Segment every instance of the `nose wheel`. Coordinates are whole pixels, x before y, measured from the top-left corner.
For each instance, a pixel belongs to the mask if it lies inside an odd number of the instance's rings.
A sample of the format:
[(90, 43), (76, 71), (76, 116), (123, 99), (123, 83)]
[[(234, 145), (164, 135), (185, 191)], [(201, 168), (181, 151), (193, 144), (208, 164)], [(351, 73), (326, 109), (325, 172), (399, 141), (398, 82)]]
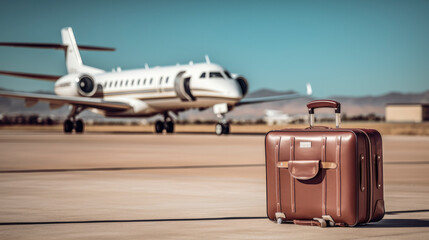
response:
[(230, 127), (229, 123), (218, 123), (217, 125), (216, 123), (215, 131), (216, 135), (229, 134), (230, 132)]
[(219, 120), (215, 127), (215, 131), (216, 135), (221, 136), (219, 135), (225, 134), (225, 135), (230, 133), (230, 126), (226, 119), (226, 114), (230, 109), (226, 103), (221, 103), (213, 106), (213, 110)]

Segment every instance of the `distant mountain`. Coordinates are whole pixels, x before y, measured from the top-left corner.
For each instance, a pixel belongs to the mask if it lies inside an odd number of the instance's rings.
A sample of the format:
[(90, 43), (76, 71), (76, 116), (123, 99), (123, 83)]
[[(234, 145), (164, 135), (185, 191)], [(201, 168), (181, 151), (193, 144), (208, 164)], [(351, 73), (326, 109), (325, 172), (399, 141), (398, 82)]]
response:
[[(377, 96), (350, 97), (344, 96), (338, 96), (328, 97), (328, 99), (333, 99), (342, 103), (342, 112), (350, 116), (372, 113), (379, 115), (384, 115), (386, 103), (429, 103), (429, 90), (421, 93), (402, 93), (394, 92)], [(282, 111), (289, 114), (307, 114), (306, 104), (310, 101), (315, 99), (308, 97), (304, 97), (296, 99), (242, 106), (236, 108), (226, 116), (235, 119), (253, 119), (263, 117), (266, 109), (274, 109)], [(40, 102), (33, 107), (27, 108), (23, 100), (7, 98), (0, 98), (0, 114), (38, 114), (44, 116), (58, 116), (65, 117), (69, 111), (67, 106), (54, 110), (50, 110), (48, 103)], [(216, 119), (211, 108), (203, 111), (193, 110), (186, 112), (180, 114), (180, 118), (193, 120), (198, 119)], [(262, 89), (249, 93), (245, 98), (266, 97), (279, 95), (292, 94), (296, 92), (292, 91), (278, 91), (267, 89)], [(101, 118), (101, 116), (85, 111), (82, 115), (83, 118)], [(326, 110), (321, 110), (320, 113), (330, 113)], [(45, 93), (52, 94), (52, 92), (42, 92)]]
[[(429, 103), (429, 90), (421, 93), (400, 93), (396, 92), (375, 96), (352, 97), (340, 96), (334, 96), (326, 98), (338, 101), (342, 104), (342, 112), (350, 116), (357, 116), (355, 115), (374, 113), (383, 117), (385, 113), (385, 107), (387, 103)], [(311, 97), (302, 97), (297, 99), (272, 102), (250, 105), (246, 105), (235, 108), (232, 112), (228, 113), (228, 118), (239, 119), (254, 119), (263, 117), (266, 109), (276, 109), (288, 114), (307, 114), (306, 104), (310, 101), (316, 99)], [(292, 91), (283, 92), (266, 89), (261, 89), (248, 94), (245, 98), (261, 97), (265, 97), (295, 93)], [(197, 119), (201, 118), (206, 119), (215, 119), (211, 108), (199, 113), (195, 111), (183, 114), (192, 119)], [(324, 109), (317, 111), (323, 114), (331, 113), (331, 111)]]

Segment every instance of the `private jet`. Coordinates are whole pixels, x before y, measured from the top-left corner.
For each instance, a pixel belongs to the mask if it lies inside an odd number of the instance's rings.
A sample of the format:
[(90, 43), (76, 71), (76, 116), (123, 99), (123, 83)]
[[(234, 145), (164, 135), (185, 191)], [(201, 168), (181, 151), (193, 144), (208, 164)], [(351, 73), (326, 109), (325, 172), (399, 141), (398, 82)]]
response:
[[(214, 114), (220, 119), (215, 128), (216, 135), (229, 134), (231, 128), (224, 115), (236, 107), (244, 105), (297, 98), (302, 96), (295, 94), (257, 98), (244, 98), (248, 91), (248, 82), (246, 78), (240, 75), (230, 73), (220, 65), (212, 63), (206, 54), (205, 63), (198, 63), (188, 62), (190, 64), (159, 67), (149, 67), (146, 63), (143, 69), (128, 70), (114, 69), (109, 72), (83, 64), (79, 50), (114, 51), (113, 48), (77, 45), (72, 29), (68, 27), (61, 30), (62, 44), (38, 43), (23, 43), (1, 42), (0, 46), (54, 49), (64, 50), (68, 75), (60, 76), (4, 71), (0, 71), (0, 74), (55, 82), (54, 91), (57, 95), (7, 91), (0, 91), (0, 96), (24, 99), (27, 107), (31, 107), (40, 101), (48, 102), (51, 109), (57, 109), (66, 104), (71, 106), (70, 111), (63, 125), (64, 133), (84, 133), (84, 121), (76, 117), (83, 111), (88, 110), (109, 117), (150, 117), (159, 114), (163, 116), (164, 121), (159, 120), (155, 122), (155, 133), (165, 132), (174, 133), (174, 120), (180, 112), (192, 109), (204, 110), (212, 107)], [(307, 95), (311, 94), (311, 86), (307, 83)]]

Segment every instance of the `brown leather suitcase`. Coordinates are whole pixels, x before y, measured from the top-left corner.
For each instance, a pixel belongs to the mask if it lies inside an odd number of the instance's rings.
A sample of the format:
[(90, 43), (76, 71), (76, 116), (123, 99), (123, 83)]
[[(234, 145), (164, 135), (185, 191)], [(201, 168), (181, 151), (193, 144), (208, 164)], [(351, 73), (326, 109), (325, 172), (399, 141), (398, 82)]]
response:
[[(290, 222), (297, 224), (324, 226), (353, 226), (381, 220), (385, 214), (383, 192), (383, 164), (382, 141), (380, 133), (373, 129), (351, 129), (339, 128), (341, 107), (339, 102), (329, 100), (318, 100), (308, 103), (310, 127), (305, 129), (284, 129), (267, 133), (265, 140), (266, 164), (266, 173), (267, 215), (270, 220), (277, 221), (277, 223)], [(315, 108), (334, 108), (336, 115), (336, 128), (320, 127), (314, 126), (314, 112)]]

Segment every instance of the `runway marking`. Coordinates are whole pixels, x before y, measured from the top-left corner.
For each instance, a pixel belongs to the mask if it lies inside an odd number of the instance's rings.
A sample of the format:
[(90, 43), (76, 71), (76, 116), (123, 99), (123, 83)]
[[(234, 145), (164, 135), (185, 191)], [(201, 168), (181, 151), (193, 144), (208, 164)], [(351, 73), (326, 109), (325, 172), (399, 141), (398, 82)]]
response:
[[(68, 172), (91, 171), (115, 171), (138, 170), (152, 170), (175, 169), (181, 169), (216, 168), (228, 168), (251, 167), (262, 167), (266, 164), (233, 164), (231, 165), (201, 165), (179, 166), (163, 166), (141, 167), (123, 167), (101, 168), (84, 168), (78, 169), (80, 168), (74, 169), (33, 169), (11, 170), (0, 170), (0, 174), (5, 173), (32, 173), (47, 172), (45, 173), (54, 172)], [(429, 161), (410, 161), (408, 162), (384, 162), (385, 165), (390, 165), (411, 164), (409, 165), (418, 164), (429, 164)]]
[[(148, 222), (166, 222), (189, 221), (213, 221), (236, 220), (248, 220), (267, 219), (267, 217), (224, 217), (222, 218), (205, 218), (183, 219), (153, 219), (131, 220), (100, 220), (78, 221), (62, 221), (40, 222), (0, 222), (0, 226), (27, 225), (47, 225), (70, 224), (81, 224), (104, 223), (125, 223)], [(359, 228), (387, 228), (410, 227), (429, 227), (429, 221), (422, 219), (384, 219), (379, 222), (369, 224), (362, 226), (356, 226)]]
[(68, 172), (91, 171), (115, 171), (138, 170), (156, 170), (179, 169), (191, 169), (214, 168), (229, 168), (252, 167), (262, 167), (266, 164), (234, 164), (232, 165), (201, 165), (179, 166), (163, 166), (141, 167), (124, 167), (102, 168), (92, 168), (70, 169), (45, 169), (11, 170), (4, 170), (0, 171), (0, 173), (29, 173), (50, 172)]
[(0, 222), (0, 225), (39, 225), (60, 224), (77, 224), (100, 223), (117, 223), (140, 222), (165, 222), (188, 221), (211, 221), (234, 220), (243, 220), (264, 219), (268, 219), (265, 215), (264, 217), (228, 217), (206, 218), (188, 218), (166, 219), (148, 219), (126, 220), (95, 220), (73, 221), (56, 221), (34, 222)]
[[(231, 165), (201, 165), (179, 166), (163, 166), (141, 167), (123, 167), (101, 168), (84, 168), (78, 169), (80, 168), (74, 169), (33, 169), (11, 170), (0, 170), (0, 174), (5, 173), (38, 173), (47, 172), (45, 173), (54, 172), (69, 172), (92, 171), (115, 171), (138, 170), (147, 170), (180, 169), (190, 169), (213, 168), (229, 168), (252, 167), (262, 167), (266, 164), (233, 164)], [(408, 164), (412, 165), (417, 164), (429, 164), (429, 161), (410, 161), (408, 162), (384, 162), (384, 165), (395, 165)]]
[[(5, 173), (38, 173), (47, 172), (45, 173), (54, 172), (69, 172), (92, 171), (115, 171), (138, 170), (152, 170), (175, 169), (190, 169), (213, 168), (229, 168), (252, 167), (264, 167), (266, 164), (233, 164), (229, 165), (201, 165), (179, 166), (163, 166), (141, 167), (123, 167), (101, 168), (94, 168), (60, 169), (39, 169), (5, 170), (0, 170), (0, 174)], [(429, 164), (429, 161), (409, 161), (407, 162), (384, 162), (384, 165), (397, 165), (408, 164), (412, 165), (419, 164)]]
[[(24, 222), (0, 222), (0, 226), (3, 225), (42, 225), (65, 224), (79, 224), (102, 223), (113, 223), (152, 222), (166, 222), (189, 221), (211, 221), (234, 220), (245, 220), (264, 219), (268, 218), (265, 216), (255, 216), (251, 217), (228, 217), (206, 218), (187, 218), (165, 219), (143, 219), (121, 220), (92, 220), (70, 221), (58, 221)], [(425, 220), (416, 225), (416, 221), (420, 221), (422, 220), (410, 219), (383, 219), (381, 225), (379, 223), (371, 224), (371, 226), (369, 227), (380, 226), (389, 221), (400, 221), (397, 223), (395, 222), (396, 226), (398, 224), (403, 225), (405, 220), (412, 220), (411, 226), (406, 227), (413, 227), (419, 226), (423, 224), (426, 228), (429, 226), (427, 221)], [(394, 211), (390, 211), (386, 212), (386, 215), (393, 215), (406, 213), (429, 212), (429, 209), (424, 209), (420, 210), (412, 210)]]

